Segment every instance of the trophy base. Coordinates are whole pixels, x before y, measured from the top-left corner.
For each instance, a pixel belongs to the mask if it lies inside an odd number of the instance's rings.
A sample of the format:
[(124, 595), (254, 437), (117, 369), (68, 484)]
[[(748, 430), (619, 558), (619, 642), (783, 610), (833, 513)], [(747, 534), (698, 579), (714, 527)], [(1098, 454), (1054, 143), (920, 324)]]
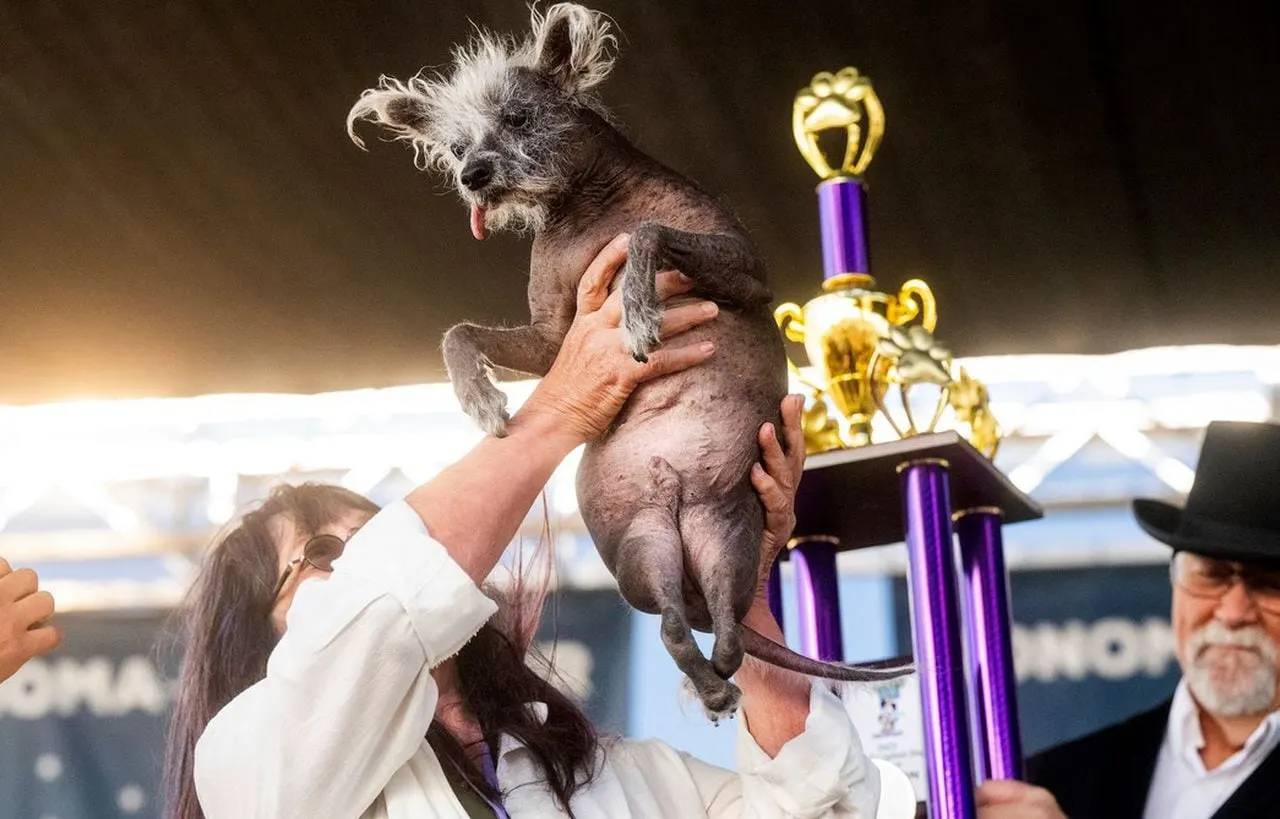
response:
[(904, 541), (903, 499), (897, 471), (902, 464), (923, 459), (939, 459), (947, 462), (953, 513), (980, 508), (999, 508), (1005, 525), (1041, 518), (1044, 511), (957, 432), (949, 431), (919, 435), (874, 445), (810, 454), (796, 500), (796, 538), (839, 538), (839, 551), (898, 543)]

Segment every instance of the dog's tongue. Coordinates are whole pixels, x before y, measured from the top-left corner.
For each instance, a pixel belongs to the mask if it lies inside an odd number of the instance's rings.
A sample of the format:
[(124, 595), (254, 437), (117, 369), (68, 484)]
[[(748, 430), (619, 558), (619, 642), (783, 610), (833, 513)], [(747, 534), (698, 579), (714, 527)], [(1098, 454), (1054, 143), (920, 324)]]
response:
[(485, 231), (484, 222), (485, 214), (485, 209), (481, 206), (472, 204), (470, 214), (470, 223), (473, 236), (478, 240), (484, 240)]

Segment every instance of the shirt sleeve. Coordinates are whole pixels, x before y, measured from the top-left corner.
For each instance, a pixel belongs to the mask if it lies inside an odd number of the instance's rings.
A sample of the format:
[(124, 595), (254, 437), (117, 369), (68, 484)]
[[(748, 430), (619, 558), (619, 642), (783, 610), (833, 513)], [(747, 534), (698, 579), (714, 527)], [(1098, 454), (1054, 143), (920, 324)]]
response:
[(399, 501), (383, 509), (353, 536), (328, 579), (302, 582), (288, 613), (286, 632), (270, 656), (265, 678), (233, 699), (211, 721), (196, 746), (194, 772), (196, 791), (207, 819), (358, 816), (371, 805), (393, 775), (420, 748), (435, 713), (437, 689), (429, 670), (455, 654), (498, 609), (429, 535), (422, 520), (405, 501)]
[(879, 798), (879, 772), (863, 752), (860, 739), (839, 699), (821, 681), (811, 684), (810, 709), (803, 732), (786, 743), (771, 759), (748, 732), (745, 718), (740, 721), (737, 738), (736, 759), (739, 771), (735, 773), (683, 755), (706, 808), (709, 819), (764, 819), (836, 817), (840, 819), (875, 819)]

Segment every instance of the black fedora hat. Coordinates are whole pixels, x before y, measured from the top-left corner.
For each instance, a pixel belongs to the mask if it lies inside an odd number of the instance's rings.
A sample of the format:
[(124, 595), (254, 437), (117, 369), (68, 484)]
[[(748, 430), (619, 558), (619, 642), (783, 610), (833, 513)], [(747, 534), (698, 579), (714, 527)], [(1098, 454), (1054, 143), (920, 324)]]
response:
[(1280, 562), (1280, 423), (1213, 422), (1207, 427), (1192, 487), (1183, 508), (1153, 499), (1134, 500), (1133, 509), (1138, 523), (1148, 534), (1178, 550), (1231, 560)]

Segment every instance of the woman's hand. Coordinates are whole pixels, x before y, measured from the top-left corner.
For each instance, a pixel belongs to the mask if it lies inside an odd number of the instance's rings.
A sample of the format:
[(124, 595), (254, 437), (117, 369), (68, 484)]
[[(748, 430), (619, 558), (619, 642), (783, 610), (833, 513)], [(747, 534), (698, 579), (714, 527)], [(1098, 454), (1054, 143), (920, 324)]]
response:
[[(650, 355), (647, 363), (637, 363), (626, 349), (620, 324), (622, 312), (621, 289), (611, 294), (608, 287), (626, 259), (629, 234), (621, 234), (600, 252), (580, 280), (577, 298), (577, 313), (554, 364), (516, 416), (548, 422), (555, 431), (566, 433), (581, 443), (597, 437), (608, 427), (634, 389), (645, 381), (692, 367), (708, 359), (715, 350), (711, 342), (664, 346)], [(719, 310), (713, 302), (699, 300), (664, 310), (661, 336), (665, 343), (684, 331), (713, 319)], [(663, 300), (690, 291), (691, 281), (676, 271), (659, 272), (656, 282), (658, 297)]]
[(803, 396), (793, 394), (786, 397), (781, 404), (782, 432), (786, 445), (785, 453), (773, 423), (763, 424), (759, 432), (759, 441), (762, 453), (762, 463), (753, 464), (751, 479), (765, 509), (765, 529), (759, 571), (758, 598), (764, 595), (764, 588), (778, 554), (790, 539), (796, 522), (795, 511), (795, 498), (804, 467), (806, 452), (801, 422), (802, 418)]
[(1067, 819), (1051, 793), (1044, 789), (1014, 780), (991, 780), (982, 784), (977, 791), (977, 819)]
[(10, 677), (29, 660), (36, 656), (52, 650), (60, 644), (61, 638), (59, 630), (47, 624), (54, 611), (54, 600), (48, 591), (39, 590), (37, 574), (29, 569), (11, 570), (10, 565), (0, 557), (0, 683)]

